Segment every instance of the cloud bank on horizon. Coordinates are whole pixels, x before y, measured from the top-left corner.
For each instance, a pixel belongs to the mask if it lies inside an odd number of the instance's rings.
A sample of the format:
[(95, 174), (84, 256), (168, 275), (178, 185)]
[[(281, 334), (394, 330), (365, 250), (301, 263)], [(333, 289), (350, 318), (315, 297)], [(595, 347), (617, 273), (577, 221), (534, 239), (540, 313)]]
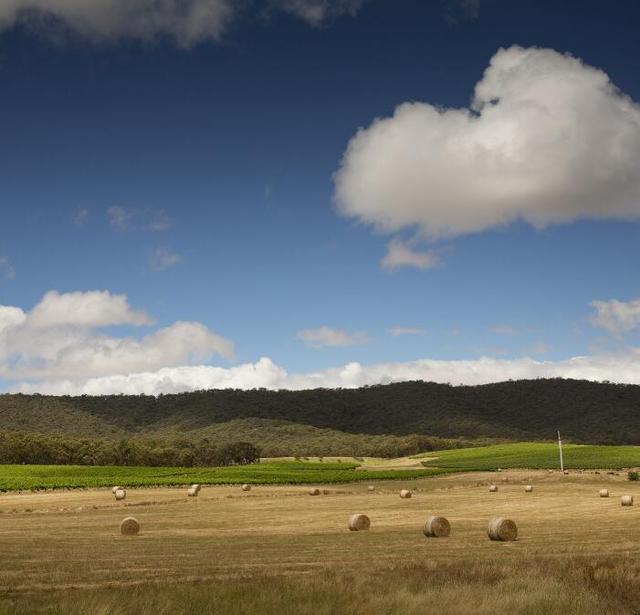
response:
[(246, 389), (264, 388), (274, 390), (283, 389), (296, 390), (316, 388), (354, 388), (371, 385), (420, 380), (458, 385), (473, 385), (510, 380), (545, 378), (567, 378), (640, 384), (640, 350), (634, 349), (623, 355), (575, 357), (562, 361), (539, 361), (529, 358), (509, 360), (484, 357), (476, 360), (438, 360), (426, 359), (410, 362), (382, 363), (368, 366), (353, 362), (340, 367), (300, 374), (290, 373), (266, 356), (256, 362), (243, 364), (229, 368), (203, 365), (168, 367), (153, 371), (80, 379), (67, 379), (20, 383), (10, 388), (14, 392), (62, 395), (145, 394), (154, 395), (223, 388)]
[[(513, 47), (499, 50), (491, 59), (482, 79), (476, 84), (471, 109), (444, 109), (421, 101), (400, 104), (392, 117), (377, 119), (367, 128), (360, 129), (349, 143), (335, 177), (335, 197), (340, 213), (368, 224), (385, 234), (411, 230), (421, 239), (435, 240), (480, 232), (522, 221), (539, 228), (584, 219), (632, 220), (640, 218), (640, 176), (637, 172), (637, 161), (640, 157), (640, 106), (618, 90), (605, 73), (572, 56), (549, 49)], [(396, 244), (390, 243), (387, 259), (392, 259)]]
[[(559, 377), (634, 383), (640, 384), (640, 348), (629, 348), (619, 353), (570, 358), (562, 361), (541, 361), (526, 357), (515, 359), (482, 358), (473, 360), (444, 360), (428, 359), (367, 365), (351, 362), (344, 366), (306, 373), (290, 373), (266, 356), (255, 362), (226, 367), (204, 364), (217, 354), (231, 360), (234, 350), (233, 343), (197, 322), (177, 322), (140, 338), (108, 335), (101, 330), (113, 326), (148, 327), (154, 322), (146, 312), (130, 307), (126, 296), (100, 291), (61, 293), (50, 291), (29, 312), (15, 306), (0, 306), (0, 377), (9, 382), (8, 391), (45, 393), (62, 395), (140, 393), (153, 395), (216, 388), (267, 389), (348, 388), (413, 380), (473, 385), (512, 379)], [(640, 299), (626, 303), (613, 300), (592, 302), (595, 312), (591, 323), (608, 331), (640, 327), (640, 319), (630, 326), (628, 313), (636, 312)], [(366, 341), (366, 334), (321, 327), (298, 332), (298, 339), (315, 347), (330, 345), (346, 346)], [(423, 334), (422, 329), (396, 327), (389, 330), (390, 335)]]

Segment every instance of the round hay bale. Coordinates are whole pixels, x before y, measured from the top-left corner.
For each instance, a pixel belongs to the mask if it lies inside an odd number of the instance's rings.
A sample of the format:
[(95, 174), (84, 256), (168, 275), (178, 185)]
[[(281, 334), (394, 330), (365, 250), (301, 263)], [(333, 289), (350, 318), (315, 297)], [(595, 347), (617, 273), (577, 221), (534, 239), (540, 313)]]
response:
[(624, 506), (633, 506), (633, 496), (631, 495), (623, 495), (621, 498), (621, 505)]
[(489, 486), (489, 492), (496, 492), (498, 491), (498, 487), (497, 486), (492, 484), (492, 485)]
[(193, 486), (189, 488), (187, 493), (188, 497), (197, 497), (198, 495), (198, 489), (194, 486)]
[(125, 499), (126, 495), (126, 491), (124, 489), (120, 488), (114, 492), (115, 499), (119, 501)]
[(127, 517), (120, 523), (120, 530), (122, 535), (138, 535), (140, 528), (139, 522), (133, 517)]
[(406, 489), (402, 489), (400, 492), (400, 498), (405, 499), (409, 499), (412, 497), (412, 493), (411, 491)]
[(249, 492), (251, 489), (251, 485), (247, 484), (243, 484), (242, 487), (242, 491), (247, 492)]
[(533, 491), (533, 487), (530, 485), (526, 485), (525, 488), (525, 492), (527, 493), (531, 493)]
[(368, 491), (371, 492), (375, 491), (375, 487), (373, 485), (369, 485), (367, 488)]
[(490, 519), (487, 531), (489, 539), (496, 541), (515, 541), (518, 533), (517, 527), (514, 521), (499, 517)]
[(609, 497), (609, 493), (608, 489), (600, 489), (599, 493), (599, 497), (603, 498), (607, 498)]
[(354, 514), (349, 517), (348, 522), (348, 529), (351, 531), (362, 531), (369, 530), (370, 526), (370, 520), (368, 516), (364, 514)]
[(314, 488), (309, 490), (309, 495), (313, 496), (317, 496), (321, 494), (320, 489), (316, 488)]
[(115, 494), (116, 491), (122, 489), (122, 487), (118, 486), (113, 486), (111, 492), (112, 490), (112, 494), (116, 495)]
[(425, 523), (423, 530), (424, 535), (428, 537), (449, 537), (451, 528), (449, 522), (446, 518), (439, 516), (430, 516)]

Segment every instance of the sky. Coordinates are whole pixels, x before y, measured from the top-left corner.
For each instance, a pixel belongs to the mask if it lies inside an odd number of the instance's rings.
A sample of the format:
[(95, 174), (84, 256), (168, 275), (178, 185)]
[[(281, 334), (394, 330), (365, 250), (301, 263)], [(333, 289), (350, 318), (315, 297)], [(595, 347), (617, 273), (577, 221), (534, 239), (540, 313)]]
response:
[(469, 0), (6, 0), (0, 3), (0, 390), (59, 394), (164, 393), (212, 388), (270, 388), (349, 387), (408, 380), (475, 384), (523, 378), (566, 377), (640, 383), (640, 81), (638, 77), (640, 4), (635, 1)]

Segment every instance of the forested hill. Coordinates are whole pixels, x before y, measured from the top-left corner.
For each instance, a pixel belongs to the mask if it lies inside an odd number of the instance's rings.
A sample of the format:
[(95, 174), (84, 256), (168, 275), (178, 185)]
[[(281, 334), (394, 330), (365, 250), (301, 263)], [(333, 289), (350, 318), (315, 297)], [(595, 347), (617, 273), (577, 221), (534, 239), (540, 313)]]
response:
[(640, 444), (640, 386), (557, 379), (540, 379), (475, 386), (453, 386), (433, 383), (411, 382), (367, 387), (358, 389), (322, 389), (302, 391), (218, 390), (159, 396), (136, 396), (66, 397), (12, 394), (0, 395), (0, 431), (15, 431), (110, 437), (216, 433), (222, 424), (235, 425), (245, 430), (251, 428), (258, 440), (262, 431), (277, 427), (282, 433), (297, 429), (330, 430), (334, 433), (405, 436), (415, 434), (452, 438), (551, 439), (558, 428), (566, 438), (576, 442)]

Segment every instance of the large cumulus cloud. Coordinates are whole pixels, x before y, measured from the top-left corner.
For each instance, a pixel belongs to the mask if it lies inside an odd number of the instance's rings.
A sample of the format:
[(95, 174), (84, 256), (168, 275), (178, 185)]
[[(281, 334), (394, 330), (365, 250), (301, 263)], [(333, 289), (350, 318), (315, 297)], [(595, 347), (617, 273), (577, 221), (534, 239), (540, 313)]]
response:
[(637, 171), (640, 157), (640, 107), (618, 90), (605, 73), (573, 57), (548, 49), (513, 47), (497, 51), (475, 91), (470, 109), (444, 109), (422, 102), (400, 104), (392, 117), (377, 120), (352, 137), (335, 178), (335, 195), (339, 211), (389, 233), (415, 227), (424, 238), (442, 238), (476, 232), (522, 220), (538, 227), (584, 219), (632, 219), (640, 217), (640, 175)]

